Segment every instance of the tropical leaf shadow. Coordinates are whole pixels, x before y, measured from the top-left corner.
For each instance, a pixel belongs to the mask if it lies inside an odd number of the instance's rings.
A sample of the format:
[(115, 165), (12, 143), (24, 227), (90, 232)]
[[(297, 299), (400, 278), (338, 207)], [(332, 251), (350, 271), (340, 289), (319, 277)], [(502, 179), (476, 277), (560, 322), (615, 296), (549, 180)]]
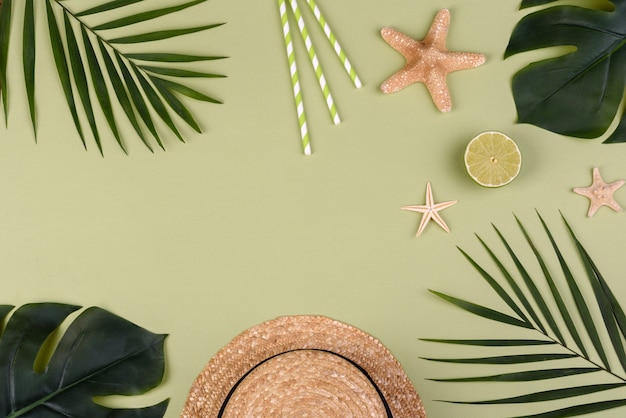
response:
[[(626, 406), (626, 353), (623, 342), (626, 335), (626, 317), (622, 308), (599, 270), (563, 215), (562, 219), (575, 249), (573, 253), (584, 268), (583, 279), (575, 277), (571, 265), (543, 218), (537, 214), (546, 238), (552, 250), (551, 258), (543, 254), (520, 220), (515, 217), (518, 226), (533, 256), (527, 261), (521, 259), (501, 232), (493, 226), (508, 257), (497, 256), (495, 250), (479, 237), (481, 243), (496, 267), (496, 273), (491, 273), (481, 266), (465, 251), (459, 250), (511, 311), (505, 312), (432, 290), (433, 294), (469, 313), (519, 330), (522, 338), (422, 339), (426, 341), (464, 346), (482, 347), (489, 352), (498, 354), (466, 358), (424, 358), (430, 361), (459, 364), (487, 365), (504, 369), (500, 373), (457, 378), (431, 379), (440, 382), (517, 382), (520, 394), (504, 398), (473, 401), (444, 400), (451, 403), (475, 405), (545, 403), (545, 408), (550, 408), (549, 401), (568, 399), (572, 406), (554, 409), (524, 417), (560, 417), (581, 415)], [(573, 386), (565, 377), (592, 374), (594, 383)], [(539, 389), (543, 380), (548, 380), (544, 389), (524, 392), (522, 382), (536, 382)], [(615, 399), (599, 401), (591, 399), (591, 394), (606, 392)], [(586, 297), (581, 287), (585, 283), (591, 290)], [(505, 258), (516, 267), (514, 272), (507, 268)], [(530, 346), (536, 347), (532, 353), (527, 352)], [(557, 266), (556, 271), (551, 271), (550, 266)], [(558, 288), (567, 290), (562, 295)]]
[[(167, 51), (152, 52), (155, 47), (151, 43), (217, 28), (221, 23), (154, 31), (145, 30), (145, 23), (172, 15), (205, 2), (206, 0), (188, 0), (179, 4), (160, 8), (147, 0), (111, 0), (94, 6), (92, 1), (87, 9), (76, 11), (66, 5), (66, 0), (21, 1), (5, 0), (0, 3), (0, 96), (6, 124), (9, 119), (9, 91), (16, 90), (16, 83), (9, 76), (7, 67), (11, 38), (21, 26), (23, 34), (22, 47), (24, 83), (33, 130), (37, 137), (36, 73), (37, 51), (45, 47), (52, 52), (57, 75), (76, 130), (84, 146), (87, 147), (86, 134), (83, 124), (85, 120), (99, 151), (103, 154), (102, 130), (112, 134), (120, 148), (125, 152), (127, 148), (118, 127), (121, 118), (125, 119), (145, 146), (153, 152), (153, 144), (165, 149), (158, 129), (162, 125), (180, 140), (185, 142), (176, 121), (182, 121), (197, 132), (201, 132), (201, 127), (181, 97), (218, 104), (222, 101), (185, 85), (182, 80), (190, 78), (222, 78), (226, 75), (192, 70), (186, 67), (189, 63), (224, 59), (224, 56), (185, 54)], [(39, 45), (35, 40), (38, 31), (47, 32), (48, 43)], [(110, 34), (123, 27), (132, 32), (120, 38)], [(133, 44), (146, 48), (145, 52), (127, 51), (125, 46)], [(45, 15), (46, 26), (36, 26), (38, 14)], [(23, 8), (24, 20), (16, 21)], [(106, 122), (98, 124), (100, 113)]]

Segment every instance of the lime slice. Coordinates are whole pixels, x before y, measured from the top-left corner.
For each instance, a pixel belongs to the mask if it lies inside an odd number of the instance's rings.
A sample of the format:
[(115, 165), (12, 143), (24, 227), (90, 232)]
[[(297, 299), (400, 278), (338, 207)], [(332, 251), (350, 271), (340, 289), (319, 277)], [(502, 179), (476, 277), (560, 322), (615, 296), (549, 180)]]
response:
[(519, 173), (521, 166), (521, 154), (519, 148), (513, 140), (504, 134), (499, 132), (492, 131), (481, 133), (470, 141), (466, 149), (464, 158), (467, 171), (471, 178), (479, 184), (486, 187), (499, 187), (507, 184), (513, 180)]

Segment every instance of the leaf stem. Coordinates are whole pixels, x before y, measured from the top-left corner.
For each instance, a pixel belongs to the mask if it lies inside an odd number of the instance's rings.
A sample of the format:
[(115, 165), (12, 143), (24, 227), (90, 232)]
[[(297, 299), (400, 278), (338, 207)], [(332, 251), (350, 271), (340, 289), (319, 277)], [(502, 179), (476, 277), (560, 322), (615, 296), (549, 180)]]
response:
[(144, 70), (132, 60), (125, 55), (124, 53), (114, 46), (106, 39), (101, 36), (98, 32), (94, 30), (88, 25), (82, 21), (78, 15), (72, 12), (68, 7), (63, 4), (62, 0), (53, 0), (57, 5), (63, 9), (64, 13), (70, 16), (81, 25), (82, 29), (83, 28), (94, 36), (108, 47), (124, 58), (124, 60), (130, 64), (134, 69), (139, 71), (143, 74), (147, 76), (147, 72)]
[(626, 384), (626, 377), (621, 376), (610, 370), (609, 369), (588, 357), (569, 347), (565, 344), (561, 342), (547, 333), (533, 326), (533, 329), (547, 338), (555, 344), (556, 344), (573, 354), (577, 357), (583, 359), (600, 370), (601, 370), (613, 376), (622, 382)]

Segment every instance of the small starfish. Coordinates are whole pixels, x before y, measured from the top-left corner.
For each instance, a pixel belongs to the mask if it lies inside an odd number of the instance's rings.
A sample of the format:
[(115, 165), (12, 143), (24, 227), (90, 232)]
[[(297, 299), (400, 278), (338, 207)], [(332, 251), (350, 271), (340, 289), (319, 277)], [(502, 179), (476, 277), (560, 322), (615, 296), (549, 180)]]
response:
[(613, 196), (614, 192), (624, 184), (625, 180), (620, 180), (610, 183), (605, 183), (601, 176), (598, 167), (593, 167), (593, 182), (591, 186), (584, 188), (576, 188), (572, 190), (576, 193), (582, 195), (590, 199), (590, 205), (587, 216), (592, 217), (601, 206), (607, 206), (616, 211), (621, 211), (622, 207), (616, 202)]
[(426, 205), (419, 205), (405, 206), (400, 209), (403, 210), (423, 213), (423, 214), (416, 236), (420, 235), (429, 221), (432, 219), (443, 228), (446, 232), (450, 233), (450, 230), (438, 212), (455, 204), (458, 201), (450, 201), (439, 203), (434, 203), (434, 201), (430, 182), (428, 182), (426, 189)]
[(447, 51), (446, 38), (450, 21), (450, 12), (446, 9), (442, 9), (436, 16), (426, 37), (423, 41), (418, 41), (392, 28), (382, 28), (381, 34), (385, 41), (404, 56), (407, 64), (383, 83), (380, 89), (385, 93), (391, 93), (396, 92), (416, 82), (421, 82), (425, 84), (437, 108), (442, 112), (447, 112), (451, 110), (452, 104), (446, 81), (447, 74), (454, 71), (478, 67), (485, 62), (485, 56), (477, 53)]

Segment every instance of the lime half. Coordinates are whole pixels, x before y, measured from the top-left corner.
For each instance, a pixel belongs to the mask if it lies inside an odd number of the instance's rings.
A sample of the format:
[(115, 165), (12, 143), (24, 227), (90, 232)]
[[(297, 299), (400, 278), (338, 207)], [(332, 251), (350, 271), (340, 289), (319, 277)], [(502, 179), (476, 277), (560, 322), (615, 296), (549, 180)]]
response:
[(471, 140), (466, 149), (464, 159), (467, 171), (471, 178), (479, 184), (486, 187), (499, 187), (510, 183), (519, 173), (521, 166), (521, 154), (517, 145), (511, 138), (500, 132), (491, 131), (481, 133)]

